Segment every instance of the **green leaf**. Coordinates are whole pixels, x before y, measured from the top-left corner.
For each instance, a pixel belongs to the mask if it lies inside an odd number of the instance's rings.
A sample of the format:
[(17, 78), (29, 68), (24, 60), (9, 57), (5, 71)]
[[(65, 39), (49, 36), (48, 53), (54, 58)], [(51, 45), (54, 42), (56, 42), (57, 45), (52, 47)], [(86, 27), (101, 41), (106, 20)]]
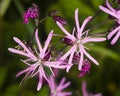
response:
[(92, 46), (89, 48), (99, 53), (100, 55), (101, 53), (101, 56), (105, 57), (109, 57), (118, 61), (120, 61), (120, 55), (117, 53), (107, 48), (100, 46), (95, 45), (93, 46)]
[(4, 95), (2, 96), (18, 96), (19, 91), (19, 87), (18, 84), (14, 84), (14, 85), (9, 86), (4, 93)]
[(104, 0), (98, 0), (96, 3), (96, 0), (91, 0), (91, 2), (96, 9), (99, 9), (98, 6), (102, 5), (103, 1)]
[[(75, 13), (74, 12), (76, 8), (79, 8), (79, 12), (81, 15), (93, 15), (94, 13), (94, 11), (90, 8), (91, 7), (82, 2), (82, 0), (74, 0), (76, 1), (72, 0), (59, 0), (60, 3), (59, 4), (61, 5), (61, 9), (65, 10), (64, 11), (64, 15), (65, 13), (68, 17), (72, 16), (71, 13)], [(82, 13), (83, 14), (81, 14), (81, 13)], [(75, 14), (73, 14), (73, 15), (74, 15)]]
[(0, 88), (1, 88), (3, 83), (4, 83), (7, 73), (7, 68), (2, 68), (1, 66), (0, 71)]
[(0, 3), (0, 15), (2, 18), (5, 14), (10, 5), (11, 1), (12, 0), (1, 0)]

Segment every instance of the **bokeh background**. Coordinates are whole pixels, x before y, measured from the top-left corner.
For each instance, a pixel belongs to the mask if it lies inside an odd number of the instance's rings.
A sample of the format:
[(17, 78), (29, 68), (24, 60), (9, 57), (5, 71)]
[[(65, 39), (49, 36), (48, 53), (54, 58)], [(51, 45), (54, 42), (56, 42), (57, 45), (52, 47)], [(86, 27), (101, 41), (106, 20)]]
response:
[[(36, 90), (38, 79), (36, 78), (26, 79), (24, 83), (20, 86), (19, 85), (21, 81), (22, 77), (22, 76), (16, 78), (16, 73), (25, 68), (24, 64), (20, 62), (20, 60), (21, 56), (8, 52), (8, 48), (11, 47), (15, 47), (16, 45), (12, 38), (15, 36), (20, 38), (21, 39), (30, 40), (33, 33), (35, 26), (34, 27), (34, 22), (30, 21), (30, 23), (26, 25), (23, 24), (23, 14), (25, 10), (27, 10), (28, 7), (32, 6), (32, 3), (36, 3), (39, 6), (40, 10), (40, 19), (44, 18), (47, 14), (49, 11), (54, 10), (61, 10), (60, 11), (59, 15), (65, 18), (69, 25), (68, 24), (68, 29), (71, 31), (74, 25), (74, 12), (76, 8), (79, 8), (79, 15), (80, 23), (82, 23), (82, 20), (89, 16), (89, 15), (94, 16), (97, 12), (99, 10), (98, 6), (102, 4), (103, 4), (104, 0), (0, 0), (0, 96), (49, 96), (49, 89), (46, 83), (43, 87), (38, 93)], [(66, 77), (68, 81), (72, 82), (71, 86), (66, 90), (68, 90), (73, 92), (73, 96), (82, 96), (81, 93), (81, 84), (83, 80), (86, 80), (87, 84), (87, 90), (92, 93), (101, 93), (105, 96), (120, 96), (120, 38), (119, 41), (114, 45), (110, 45), (110, 41), (106, 41), (101, 43), (97, 43), (93, 46), (91, 46), (91, 51), (88, 52), (99, 61), (100, 65), (96, 66), (95, 64), (91, 64), (91, 69), (89, 74), (80, 78), (78, 77), (78, 73), (79, 73), (76, 66), (71, 69), (69, 73), (67, 73), (64, 71), (60, 71), (60, 75), (59, 75), (57, 80), (59, 81), (61, 77)], [(92, 21), (87, 25), (91, 28), (92, 26), (91, 34), (96, 33), (100, 33), (110, 29), (115, 24), (109, 20), (107, 23), (103, 22), (102, 21), (109, 17), (102, 12), (100, 12), (93, 21)], [(39, 25), (39, 32), (42, 43), (44, 42), (47, 36), (51, 29), (55, 29), (55, 33), (63, 34), (60, 30), (56, 25), (52, 18), (49, 17), (46, 21)], [(97, 26), (97, 24), (99, 24), (102, 22), (101, 26)], [(52, 42), (57, 42), (56, 39)], [(117, 5), (119, 4), (115, 4), (115, 6)]]

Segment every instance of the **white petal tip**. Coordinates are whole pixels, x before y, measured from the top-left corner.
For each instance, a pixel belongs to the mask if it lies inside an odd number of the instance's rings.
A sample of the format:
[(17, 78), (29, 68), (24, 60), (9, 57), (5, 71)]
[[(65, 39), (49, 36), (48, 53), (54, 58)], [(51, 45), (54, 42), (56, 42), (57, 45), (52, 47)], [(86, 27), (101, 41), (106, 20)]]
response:
[(37, 87), (37, 91), (39, 91), (41, 88), (42, 87)]
[(18, 37), (13, 37), (14, 40), (18, 39), (16, 38)]
[(75, 11), (78, 11), (78, 9), (77, 7)]
[(8, 48), (8, 51), (12, 52), (13, 48)]

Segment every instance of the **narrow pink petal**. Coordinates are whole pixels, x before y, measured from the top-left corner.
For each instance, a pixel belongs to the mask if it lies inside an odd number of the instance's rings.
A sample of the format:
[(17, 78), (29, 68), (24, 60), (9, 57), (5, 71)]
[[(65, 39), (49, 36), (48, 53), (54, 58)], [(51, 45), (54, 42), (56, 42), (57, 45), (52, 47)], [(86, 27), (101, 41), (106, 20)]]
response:
[(56, 94), (58, 95), (56, 96), (71, 96), (72, 94), (72, 92), (61, 92)]
[(108, 9), (102, 6), (99, 6), (100, 9), (106, 13), (118, 19), (120, 18), (115, 14), (115, 13)]
[(68, 82), (66, 83), (59, 88), (58, 90), (61, 91), (68, 87), (71, 83), (72, 82)]
[(84, 56), (82, 48), (82, 46), (79, 46), (80, 54), (80, 58), (78, 68), (78, 70), (81, 70), (83, 62)]
[(13, 37), (13, 38), (15, 41), (16, 42), (22, 47), (23, 47), (26, 52), (35, 59), (34, 60), (38, 59), (34, 56), (34, 54), (30, 52), (30, 50), (25, 46), (27, 45), (23, 44), (24, 43), (20, 41), (22, 40), (17, 39), (19, 38)]
[(16, 49), (10, 48), (7, 49), (11, 52), (14, 53), (28, 57), (30, 56), (26, 53), (22, 51)]
[[(44, 66), (51, 67), (61, 69), (65, 69), (66, 67), (66, 65), (63, 65), (61, 62), (57, 61), (55, 62), (47, 62), (43, 63), (46, 65)], [(60, 65), (60, 63), (61, 63), (61, 64)]]
[(99, 64), (91, 55), (87, 53), (85, 49), (84, 48), (82, 49), (85, 55), (92, 61), (97, 65), (99, 65)]
[(120, 26), (116, 28), (108, 34), (107, 38), (109, 39), (107, 40), (111, 39), (111, 38), (114, 34), (120, 30)]
[(113, 39), (112, 38), (111, 44), (114, 45), (116, 43), (120, 36), (120, 29), (119, 31)]
[(84, 80), (82, 83), (82, 95), (84, 96), (88, 96), (88, 94), (86, 86), (86, 82)]
[(40, 52), (42, 51), (42, 47), (38, 36), (38, 29), (36, 29), (35, 34), (36, 41), (39, 49), (39, 53)]
[(41, 89), (42, 85), (42, 73), (40, 69), (39, 72), (39, 80), (37, 88), (37, 92), (38, 91)]
[(41, 58), (44, 58), (46, 50), (47, 50), (48, 46), (49, 45), (53, 35), (53, 29), (49, 34), (45, 43), (43, 50), (40, 55)]
[(106, 4), (109, 9), (114, 12), (116, 12), (116, 10), (109, 4), (108, 0), (106, 0)]
[(18, 77), (23, 74), (27, 72), (28, 71), (32, 70), (32, 67), (28, 67), (28, 68), (21, 71), (17, 73), (16, 77)]
[(81, 36), (82, 32), (81, 34), (80, 27), (78, 15), (78, 7), (75, 11), (75, 21), (77, 30), (78, 36)]
[(69, 59), (68, 64), (72, 64), (72, 60), (76, 49), (76, 46), (73, 46), (73, 49), (70, 55)]
[(60, 22), (56, 22), (59, 27), (68, 37), (74, 41), (75, 39), (75, 37), (70, 34), (63, 26)]
[[(92, 16), (90, 16), (86, 18), (82, 24), (81, 28), (80, 29), (82, 35), (82, 33), (86, 25), (92, 18)], [(80, 36), (81, 38), (81, 34)]]
[(72, 65), (73, 58), (76, 48), (76, 46), (74, 46), (73, 50), (69, 58), (68, 64), (69, 64), (67, 67), (66, 71), (69, 72), (69, 71), (73, 64)]
[(76, 47), (73, 47), (77, 45), (74, 45), (71, 49), (64, 54), (60, 59), (60, 62), (62, 60), (63, 61), (69, 56), (74, 49)]
[(51, 75), (49, 79), (49, 86), (51, 90), (51, 93), (55, 90), (56, 84), (53, 76)]
[(58, 87), (58, 88), (62, 86), (64, 83), (66, 79), (65, 77), (63, 78), (62, 79), (59, 84)]
[(24, 77), (20, 83), (20, 86), (26, 78), (30, 75), (31, 71), (27, 72), (27, 73)]
[(105, 41), (107, 39), (105, 38), (85, 38), (82, 43), (94, 42), (98, 42)]

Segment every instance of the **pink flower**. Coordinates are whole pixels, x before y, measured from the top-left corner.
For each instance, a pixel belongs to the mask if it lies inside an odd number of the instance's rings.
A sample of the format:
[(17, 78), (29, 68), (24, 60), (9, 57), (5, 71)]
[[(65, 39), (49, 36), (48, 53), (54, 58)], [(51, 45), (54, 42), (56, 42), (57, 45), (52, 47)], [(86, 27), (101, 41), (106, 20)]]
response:
[(90, 62), (86, 59), (83, 61), (83, 65), (80, 73), (79, 76), (80, 77), (84, 76), (86, 73), (90, 73)]
[(63, 90), (69, 86), (70, 84), (70, 82), (66, 82), (65, 84), (65, 80), (67, 79), (63, 78), (62, 79), (59, 84), (58, 86), (55, 81), (53, 76), (50, 76), (50, 80), (49, 84), (51, 91), (51, 95), (49, 96), (71, 96), (73, 94), (70, 92), (64, 92)]
[(99, 42), (104, 41), (107, 39), (102, 37), (97, 37), (89, 36), (88, 34), (89, 30), (85, 30), (84, 32), (84, 29), (86, 25), (91, 19), (92, 17), (90, 16), (86, 18), (81, 26), (80, 26), (78, 18), (78, 9), (76, 9), (75, 12), (75, 21), (76, 25), (74, 29), (73, 27), (73, 31), (71, 35), (66, 29), (65, 29), (61, 23), (57, 22), (57, 24), (62, 31), (66, 34), (65, 39), (66, 40), (62, 40), (67, 44), (71, 46), (71, 47), (60, 59), (61, 61), (65, 61), (66, 58), (69, 58), (68, 61), (67, 71), (67, 73), (73, 64), (72, 63), (74, 55), (76, 52), (79, 56), (80, 54), (79, 66), (78, 64), (78, 69), (81, 70), (84, 58), (84, 56), (88, 57), (89, 59), (97, 65), (98, 65), (98, 62), (88, 53), (87, 53), (86, 49), (88, 49), (85, 45), (92, 42)]
[(89, 93), (87, 92), (86, 83), (84, 80), (82, 83), (82, 96), (102, 96), (102, 94), (101, 93), (95, 94), (94, 95), (91, 93)]
[(15, 37), (13, 38), (16, 43), (18, 43), (22, 50), (20, 50), (12, 48), (8, 48), (9, 51), (15, 53), (26, 57), (28, 59), (24, 60), (20, 60), (28, 66), (27, 68), (19, 72), (16, 76), (17, 77), (25, 73), (26, 74), (22, 81), (26, 78), (29, 77), (33, 77), (37, 75), (38, 75), (39, 79), (38, 86), (37, 85), (37, 90), (40, 90), (42, 86), (42, 82), (43, 78), (48, 82), (49, 82), (49, 78), (47, 74), (47, 72), (45, 72), (44, 68), (46, 67), (50, 70), (53, 75), (55, 74), (53, 73), (52, 68), (54, 68), (62, 69), (66, 68), (66, 65), (63, 65), (63, 62), (62, 65), (60, 61), (51, 61), (51, 57), (50, 50), (48, 50), (48, 46), (50, 43), (53, 35), (53, 31), (50, 32), (43, 48), (42, 47), (38, 37), (38, 29), (36, 29), (35, 34), (35, 38), (37, 43), (38, 49), (38, 51), (34, 45), (34, 50), (33, 50), (29, 47), (25, 45), (22, 41)]
[(33, 7), (29, 7), (27, 11), (25, 12), (23, 16), (24, 20), (24, 24), (27, 24), (28, 23), (30, 18), (33, 19), (38, 19), (39, 17), (39, 13), (40, 15), (39, 11), (39, 7), (35, 4), (33, 4)]
[[(109, 4), (108, 0), (106, 0), (106, 7), (103, 6), (99, 6), (100, 9), (106, 13), (112, 16), (112, 17), (114, 17), (114, 20), (118, 23), (118, 26), (115, 28), (110, 32), (107, 37), (108, 39), (108, 40), (112, 39), (111, 44), (113, 45), (114, 44), (116, 43), (120, 36), (120, 10), (116, 10)], [(106, 8), (106, 7), (108, 7)], [(112, 39), (113, 38), (113, 39)]]

